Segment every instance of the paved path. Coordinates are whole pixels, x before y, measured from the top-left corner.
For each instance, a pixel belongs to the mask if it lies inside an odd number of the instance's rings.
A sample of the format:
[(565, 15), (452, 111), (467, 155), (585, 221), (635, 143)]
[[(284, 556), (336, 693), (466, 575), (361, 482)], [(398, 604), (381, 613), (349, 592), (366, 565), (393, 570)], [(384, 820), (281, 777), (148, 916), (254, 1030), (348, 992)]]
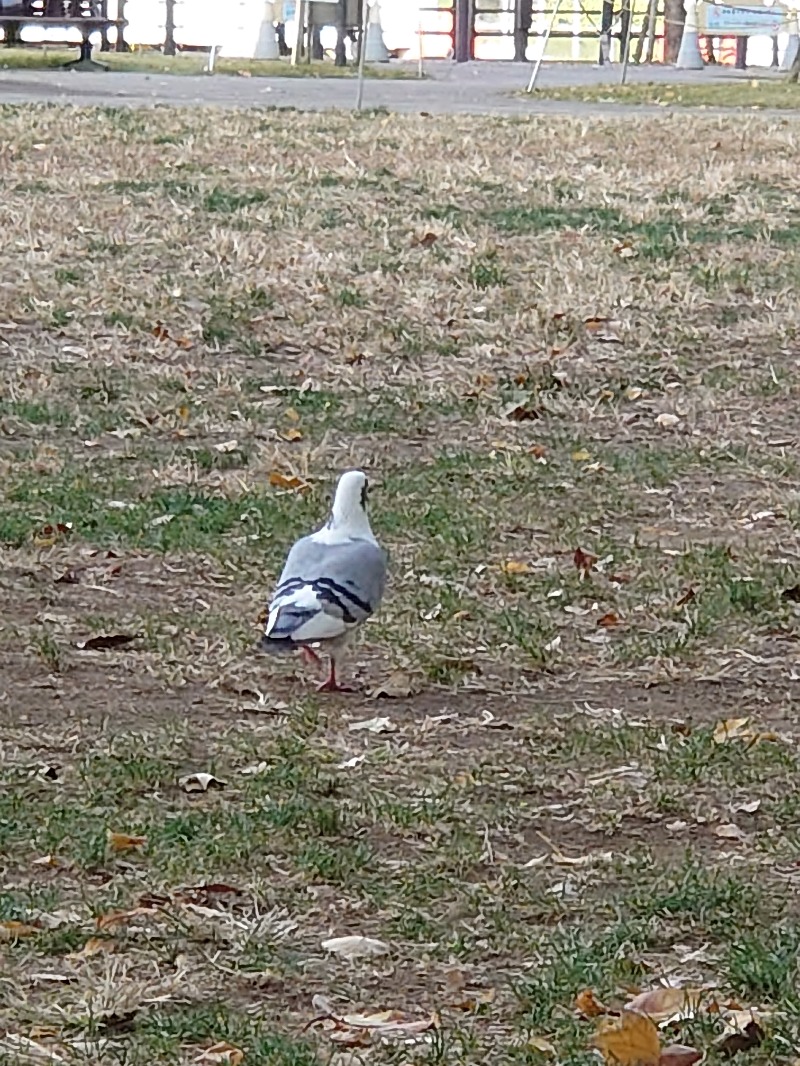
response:
[[(15, 70), (0, 71), (0, 103), (42, 102), (110, 106), (150, 106), (293, 107), (304, 110), (350, 109), (355, 105), (356, 83), (354, 79), (286, 78), (164, 75), (115, 72), (82, 72)], [(426, 62), (426, 80), (367, 80), (363, 106), (385, 108), (395, 112), (529, 114), (612, 115), (665, 114), (665, 107), (558, 101), (512, 95), (525, 87), (531, 70), (528, 64), (489, 62), (455, 64), (448, 61)], [(707, 83), (746, 78), (775, 79), (777, 72), (764, 70), (741, 72), (730, 70), (677, 71), (669, 67), (630, 68), (629, 82)], [(587, 64), (549, 63), (541, 70), (540, 87), (584, 86), (618, 83), (619, 66), (601, 68)], [(786, 118), (792, 112), (773, 112)]]

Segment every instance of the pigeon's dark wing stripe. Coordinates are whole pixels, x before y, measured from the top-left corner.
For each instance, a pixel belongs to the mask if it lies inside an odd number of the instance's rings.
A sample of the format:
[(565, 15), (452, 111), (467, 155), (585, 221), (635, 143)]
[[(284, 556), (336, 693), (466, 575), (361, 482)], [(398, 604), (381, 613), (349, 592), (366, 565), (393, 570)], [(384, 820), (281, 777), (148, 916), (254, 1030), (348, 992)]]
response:
[[(297, 591), (302, 587), (309, 586), (325, 601), (336, 605), (348, 615), (347, 603), (342, 601), (348, 601), (365, 615), (369, 615), (373, 612), (373, 608), (351, 590), (330, 578), (322, 577), (307, 581), (301, 578), (292, 578), (280, 585), (276, 590), (274, 600)], [(345, 618), (347, 622), (355, 619)]]
[(292, 606), (288, 606), (279, 609), (275, 624), (269, 636), (278, 640), (289, 637), (292, 633), (316, 615), (318, 611), (314, 609), (303, 609)]
[(366, 614), (371, 614), (373, 609), (368, 603), (359, 597), (351, 590), (330, 578), (319, 578), (314, 583), (315, 587), (329, 588), (332, 593), (339, 598), (345, 597), (360, 610)]

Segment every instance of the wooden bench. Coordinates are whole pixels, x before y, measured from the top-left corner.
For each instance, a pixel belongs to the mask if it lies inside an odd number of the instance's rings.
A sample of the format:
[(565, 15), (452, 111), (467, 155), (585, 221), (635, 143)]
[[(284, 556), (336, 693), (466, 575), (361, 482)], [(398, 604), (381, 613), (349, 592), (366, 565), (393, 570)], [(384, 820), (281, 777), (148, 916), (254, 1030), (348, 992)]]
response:
[(8, 46), (19, 43), (19, 32), (22, 27), (78, 28), (82, 35), (78, 58), (63, 64), (63, 68), (78, 70), (107, 70), (108, 66), (93, 59), (90, 35), (100, 30), (104, 37), (109, 28), (114, 27), (120, 32), (128, 22), (124, 19), (113, 19), (108, 16), (107, 0), (20, 0), (10, 4), (0, 2), (0, 26), (5, 32), (5, 42)]

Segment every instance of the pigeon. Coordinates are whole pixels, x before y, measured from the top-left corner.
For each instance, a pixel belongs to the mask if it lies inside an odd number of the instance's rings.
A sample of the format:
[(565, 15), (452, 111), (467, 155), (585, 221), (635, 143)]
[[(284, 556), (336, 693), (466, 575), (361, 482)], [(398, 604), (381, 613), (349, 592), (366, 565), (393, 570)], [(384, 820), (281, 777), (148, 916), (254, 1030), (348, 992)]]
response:
[(337, 682), (336, 669), (356, 631), (379, 606), (385, 587), (388, 557), (373, 535), (366, 511), (368, 480), (362, 470), (349, 470), (342, 474), (337, 485), (330, 516), (322, 528), (296, 542), (290, 550), (268, 609), (268, 616), (260, 645), (261, 649), (274, 654), (301, 649), (307, 658), (320, 663), (315, 649), (322, 649), (330, 656), (330, 673), (319, 691), (349, 691)]

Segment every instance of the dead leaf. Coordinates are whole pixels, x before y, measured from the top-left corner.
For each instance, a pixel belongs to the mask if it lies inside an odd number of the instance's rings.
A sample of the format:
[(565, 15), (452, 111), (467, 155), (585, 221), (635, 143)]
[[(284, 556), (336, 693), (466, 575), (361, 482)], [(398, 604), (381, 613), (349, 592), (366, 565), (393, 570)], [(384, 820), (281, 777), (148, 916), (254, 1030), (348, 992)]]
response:
[(755, 1020), (752, 1020), (739, 1031), (731, 1032), (721, 1038), (715, 1045), (720, 1055), (725, 1058), (729, 1058), (740, 1052), (747, 1051), (759, 1046), (764, 1038), (764, 1031)]
[(220, 1064), (220, 1066), (240, 1066), (244, 1059), (244, 1051), (226, 1042), (220, 1042), (211, 1046), (196, 1057), (195, 1062), (211, 1064)]
[(703, 993), (701, 989), (692, 987), (682, 988), (666, 986), (660, 986), (655, 988), (641, 992), (626, 1004), (623, 1009), (635, 1011), (645, 1015), (657, 1024), (664, 1022), (694, 1017), (698, 1010)]
[(483, 989), (465, 988), (460, 991), (448, 1005), (454, 1009), (471, 1012), (475, 1011), (481, 1007), (493, 1003), (496, 997), (496, 992), (494, 988)]
[(582, 550), (579, 546), (575, 551), (573, 557), (574, 566), (585, 574), (587, 574), (591, 571), (598, 560), (598, 557)]
[(716, 836), (722, 839), (731, 840), (742, 842), (747, 840), (747, 834), (739, 827), (733, 823), (718, 825), (714, 831)]
[(609, 628), (614, 627), (620, 624), (620, 618), (613, 612), (608, 612), (601, 617), (597, 622), (597, 626), (605, 628)]
[(60, 577), (55, 579), (53, 583), (60, 584), (79, 584), (80, 580), (77, 571), (72, 569), (64, 572)]
[(352, 1028), (375, 1030), (379, 1036), (401, 1038), (425, 1032), (440, 1025), (438, 1015), (434, 1014), (424, 1018), (420, 1018), (399, 1010), (387, 1010), (370, 1014), (351, 1014), (343, 1015), (340, 1020), (345, 1025)]
[(368, 692), (369, 699), (401, 699), (410, 697), (415, 692), (412, 680), (409, 675), (402, 671), (394, 671), (384, 682)]
[(180, 778), (178, 783), (187, 793), (204, 792), (214, 789), (221, 789), (225, 787), (226, 783), (217, 778), (213, 775), (205, 772), (196, 772)]
[(633, 258), (638, 256), (638, 252), (629, 241), (623, 241), (617, 243), (613, 246), (613, 250), (620, 258), (625, 259)]
[(674, 414), (669, 412), (662, 412), (654, 420), (656, 424), (664, 428), (674, 427), (679, 424), (680, 418)]
[(234, 452), (238, 448), (239, 444), (238, 439), (233, 439), (221, 442), (214, 445), (214, 450), (222, 454), (226, 454)]
[(114, 832), (109, 829), (107, 832), (107, 842), (112, 851), (119, 853), (123, 853), (139, 849), (145, 846), (147, 842), (147, 836), (129, 835), (124, 833)]
[(100, 937), (90, 937), (79, 951), (70, 953), (66, 957), (72, 961), (79, 961), (104, 952), (109, 952), (114, 950), (116, 946), (113, 940)]
[(167, 329), (159, 319), (151, 331), (152, 335), (158, 340), (164, 340), (169, 339), (169, 333)]
[(532, 569), (529, 564), (523, 561), (511, 560), (507, 560), (501, 564), (501, 568), (505, 573), (513, 575), (531, 574)]
[(659, 1061), (659, 1066), (691, 1066), (704, 1058), (704, 1054), (693, 1047), (682, 1045), (670, 1045), (663, 1049)]
[(109, 635), (100, 635), (88, 638), (87, 640), (76, 642), (74, 646), (79, 650), (105, 650), (124, 646), (140, 638), (140, 634), (111, 634)]
[(575, 1007), (578, 1012), (586, 1018), (598, 1017), (608, 1013), (608, 1009), (601, 1003), (597, 999), (592, 989), (583, 989), (577, 996), (575, 1002)]
[(534, 1036), (529, 1036), (525, 1043), (525, 1047), (529, 1048), (544, 1055), (550, 1055), (554, 1056), (558, 1053), (553, 1043), (545, 1038)]
[(288, 442), (295, 442), (303, 439), (303, 433), (299, 428), (293, 427), (281, 432), (281, 437)]
[(348, 729), (351, 731), (365, 731), (378, 734), (395, 732), (397, 728), (388, 717), (375, 717), (373, 718), (349, 723)]
[(325, 950), (351, 960), (360, 957), (369, 957), (385, 955), (389, 950), (388, 944), (376, 939), (358, 935), (347, 936), (322, 940), (321, 947)]
[(95, 927), (99, 930), (109, 930), (121, 925), (126, 924), (136, 918), (146, 914), (151, 916), (154, 912), (154, 908), (138, 906), (127, 911), (111, 911), (99, 916), (95, 919)]
[(412, 242), (413, 245), (424, 248), (429, 248), (438, 240), (438, 236), (432, 232), (428, 232), (419, 238), (415, 238)]
[(58, 541), (70, 535), (73, 530), (72, 523), (65, 523), (59, 522), (55, 524), (47, 524), (33, 534), (33, 542), (36, 547), (42, 548), (51, 547)]
[(715, 744), (721, 744), (733, 739), (748, 738), (752, 735), (752, 731), (746, 728), (751, 718), (747, 717), (732, 718), (721, 721), (715, 726), (712, 738)]
[(586, 449), (579, 449), (571, 453), (571, 459), (575, 462), (586, 462), (591, 460), (591, 455)]
[(537, 420), (541, 417), (540, 411), (533, 403), (533, 397), (529, 395), (524, 395), (507, 406), (503, 411), (501, 417), (507, 420), (518, 422)]
[(675, 607), (679, 608), (687, 604), (696, 598), (696, 591), (691, 587), (687, 587), (676, 602)]
[(4, 920), (0, 922), (0, 941), (9, 941), (24, 938), (38, 934), (41, 930), (36, 926), (15, 920)]
[(269, 475), (269, 484), (273, 487), (281, 489), (303, 493), (310, 491), (310, 485), (297, 476), (291, 475), (284, 475), (277, 471), (271, 471)]
[(631, 1010), (624, 1010), (618, 1019), (601, 1019), (592, 1045), (600, 1051), (606, 1063), (615, 1066), (658, 1066), (661, 1054), (661, 1049), (659, 1033), (655, 1023), (647, 1016)]
[(752, 745), (762, 741), (773, 741), (778, 739), (776, 734), (772, 732), (762, 732), (754, 728), (749, 724), (751, 720), (748, 716), (728, 719), (721, 721), (715, 726), (712, 737), (715, 744), (722, 744), (734, 740), (742, 740)]

